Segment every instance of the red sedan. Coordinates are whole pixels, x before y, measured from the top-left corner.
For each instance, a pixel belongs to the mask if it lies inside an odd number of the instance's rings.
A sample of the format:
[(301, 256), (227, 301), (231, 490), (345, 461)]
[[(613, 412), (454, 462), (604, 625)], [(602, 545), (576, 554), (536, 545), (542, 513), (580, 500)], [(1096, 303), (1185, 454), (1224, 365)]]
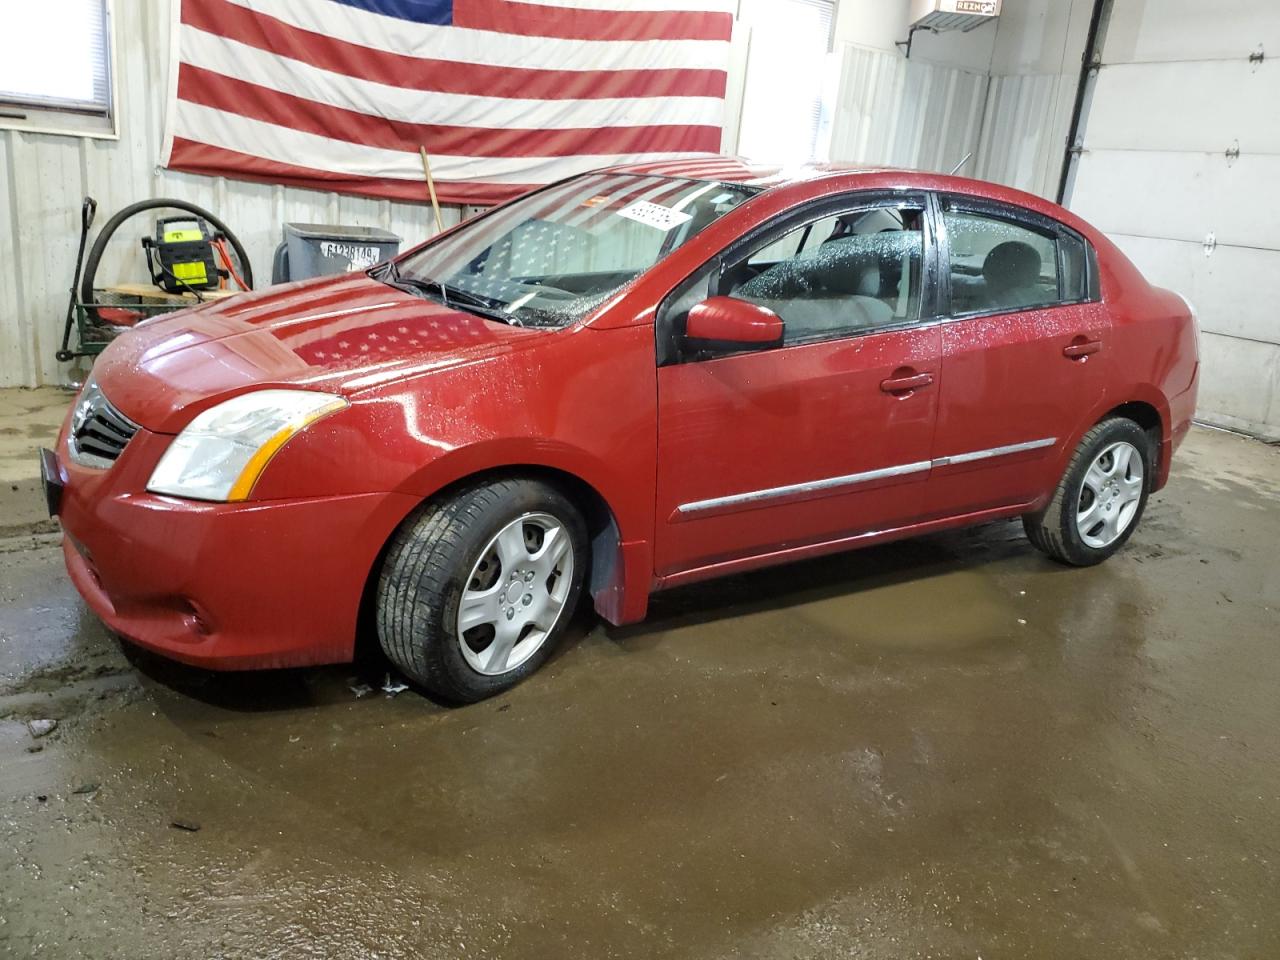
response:
[(358, 627), (369, 622), (390, 659), (425, 688), (453, 701), (472, 701), (508, 688), (547, 660), (584, 588), (609, 623), (637, 622), (657, 589), (950, 527), (1021, 516), (1032, 543), (1059, 561), (1080, 566), (1105, 560), (1129, 538), (1192, 421), (1198, 377), (1196, 321), (1184, 299), (1150, 285), (1107, 238), (1066, 210), (1031, 195), (972, 180), (900, 171), (811, 168), (780, 175), (721, 159), (611, 168), (557, 183), (487, 212), (368, 272), (276, 287), (143, 323), (102, 353), (53, 450), (42, 453), (50, 504), (61, 518), (68, 573), (90, 606), (127, 640), (187, 663), (229, 669), (340, 662), (352, 658)]

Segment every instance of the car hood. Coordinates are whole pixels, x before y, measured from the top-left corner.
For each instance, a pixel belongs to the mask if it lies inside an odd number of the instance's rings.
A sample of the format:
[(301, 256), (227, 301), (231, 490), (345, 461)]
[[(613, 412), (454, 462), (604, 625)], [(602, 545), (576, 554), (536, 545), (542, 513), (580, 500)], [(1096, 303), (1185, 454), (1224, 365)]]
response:
[(292, 386), (347, 394), (435, 368), (470, 362), (534, 341), (547, 333), (507, 325), (431, 302), (388, 286), (362, 273), (282, 285), (200, 305), (147, 323), (116, 338), (94, 364), (94, 379), (122, 413), (149, 430), (175, 433), (201, 409), (237, 393), (260, 387)]

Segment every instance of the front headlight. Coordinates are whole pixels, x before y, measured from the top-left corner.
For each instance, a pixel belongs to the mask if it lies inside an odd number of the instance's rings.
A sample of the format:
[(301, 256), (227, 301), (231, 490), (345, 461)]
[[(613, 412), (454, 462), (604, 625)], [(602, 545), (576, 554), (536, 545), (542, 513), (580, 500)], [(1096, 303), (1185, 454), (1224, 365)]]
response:
[(241, 501), (247, 499), (255, 483), (272, 456), (293, 436), (321, 417), (347, 406), (347, 401), (339, 396), (303, 390), (269, 389), (243, 394), (202, 412), (173, 440), (154, 470), (146, 488), (152, 492), (210, 501)]

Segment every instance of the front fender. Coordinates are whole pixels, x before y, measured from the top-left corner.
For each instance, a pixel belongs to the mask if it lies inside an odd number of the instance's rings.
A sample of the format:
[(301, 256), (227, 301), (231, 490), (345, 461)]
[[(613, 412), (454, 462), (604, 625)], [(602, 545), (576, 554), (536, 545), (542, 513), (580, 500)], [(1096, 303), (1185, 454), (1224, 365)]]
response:
[[(353, 397), (350, 407), (323, 419), (291, 440), (268, 466), (252, 496), (261, 499), (376, 492), (407, 494), (421, 502), (467, 477), (494, 471), (551, 470), (572, 477), (606, 504), (617, 528), (617, 551), (626, 554), (626, 603), (608, 604), (610, 619), (631, 618), (652, 577), (652, 565), (642, 571), (652, 542), (657, 439), (656, 386), (652, 328), (632, 327), (598, 332), (583, 328), (548, 335), (536, 348), (510, 352), (386, 385)], [(643, 584), (645, 589), (633, 594), (631, 585)]]
[(473, 477), (528, 473), (563, 483), (581, 501), (578, 506), (587, 514), (591, 535), (591, 567), (588, 584), (597, 613), (615, 626), (644, 619), (652, 582), (653, 558), (649, 532), (653, 513), (628, 502), (625, 479), (586, 452), (557, 443), (507, 440), (474, 444), (435, 459), (409, 478), (400, 490), (423, 501)]

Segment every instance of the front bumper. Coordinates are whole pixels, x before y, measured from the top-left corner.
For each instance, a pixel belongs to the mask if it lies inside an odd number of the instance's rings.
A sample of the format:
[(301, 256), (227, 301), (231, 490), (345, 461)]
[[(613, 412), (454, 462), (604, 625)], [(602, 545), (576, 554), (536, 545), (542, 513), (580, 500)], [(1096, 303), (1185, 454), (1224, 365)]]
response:
[(177, 660), (211, 669), (242, 669), (293, 666), (348, 661), (353, 655), (358, 614), (366, 585), (385, 541), (417, 501), (408, 495), (380, 493), (230, 504), (203, 503), (144, 493), (146, 478), (170, 438), (140, 431), (114, 466), (104, 471), (81, 467), (65, 459), (65, 441), (60, 442), (57, 469), (63, 483), (57, 508), (64, 531), (63, 553), (71, 580), (91, 608), (115, 631), (131, 642)]

